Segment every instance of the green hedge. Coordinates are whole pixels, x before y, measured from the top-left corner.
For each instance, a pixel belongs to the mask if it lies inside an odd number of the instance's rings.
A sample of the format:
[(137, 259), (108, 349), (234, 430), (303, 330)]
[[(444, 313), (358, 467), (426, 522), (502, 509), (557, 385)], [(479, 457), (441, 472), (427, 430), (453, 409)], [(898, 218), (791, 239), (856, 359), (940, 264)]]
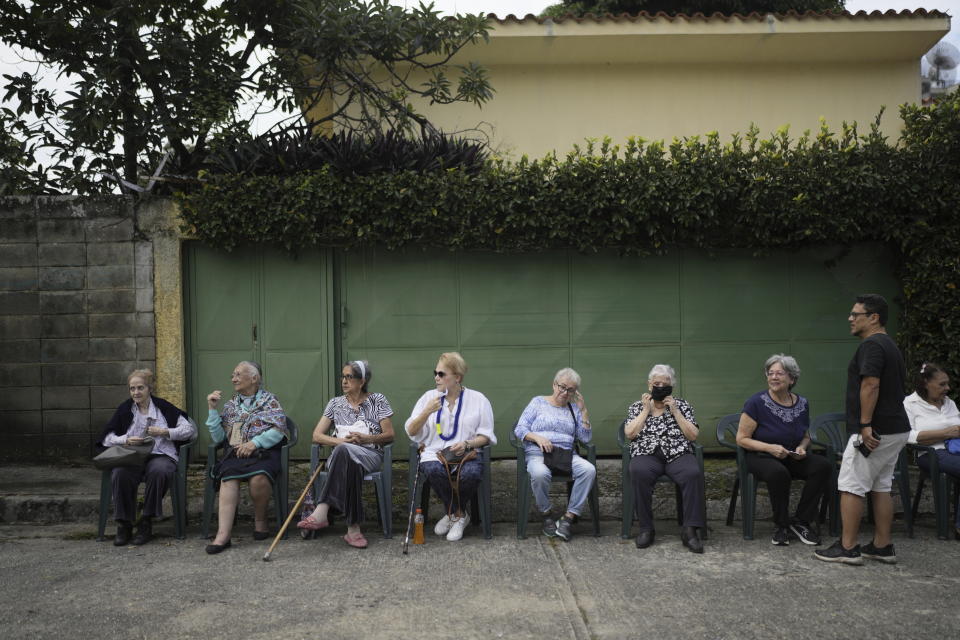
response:
[(878, 240), (890, 246), (898, 260), (894, 267), (902, 285), (900, 340), (910, 367), (924, 359), (940, 361), (955, 376), (960, 367), (960, 98), (956, 97), (929, 108), (901, 107), (904, 131), (896, 145), (882, 137), (875, 122), (865, 134), (846, 124), (838, 134), (827, 129), (792, 140), (785, 129), (763, 140), (755, 129), (724, 144), (716, 134), (664, 144), (632, 139), (621, 149), (608, 142), (575, 149), (563, 159), (491, 161), (484, 170), (470, 174), (456, 170), (343, 177), (326, 170), (287, 176), (209, 176), (199, 189), (178, 194), (187, 232), (209, 244), (229, 250), (251, 240), (295, 251), (309, 247), (335, 247), (427, 245), (446, 248), (522, 252), (569, 247), (586, 253), (608, 250), (634, 255), (659, 254), (677, 246), (704, 249), (746, 248), (760, 254), (818, 244), (845, 245)]

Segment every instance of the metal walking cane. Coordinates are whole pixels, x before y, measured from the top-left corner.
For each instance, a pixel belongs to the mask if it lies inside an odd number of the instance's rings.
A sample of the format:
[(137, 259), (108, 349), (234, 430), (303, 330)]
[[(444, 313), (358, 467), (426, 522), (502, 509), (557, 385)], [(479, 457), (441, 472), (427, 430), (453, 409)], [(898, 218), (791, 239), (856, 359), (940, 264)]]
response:
[(410, 498), (410, 506), (408, 518), (408, 523), (405, 538), (403, 544), (402, 552), (404, 555), (408, 555), (408, 549), (415, 508), (416, 500), (418, 492), (420, 473), (419, 458), (422, 451), (422, 446), (416, 459), (417, 469), (413, 491)]
[(271, 554), (283, 536), (292, 519), (299, 509), (308, 491), (313, 485), (320, 472), (325, 468), (326, 460), (323, 460), (318, 466), (294, 506), (290, 511), (287, 518), (270, 547), (264, 555), (262, 559), (266, 562), (270, 560)]

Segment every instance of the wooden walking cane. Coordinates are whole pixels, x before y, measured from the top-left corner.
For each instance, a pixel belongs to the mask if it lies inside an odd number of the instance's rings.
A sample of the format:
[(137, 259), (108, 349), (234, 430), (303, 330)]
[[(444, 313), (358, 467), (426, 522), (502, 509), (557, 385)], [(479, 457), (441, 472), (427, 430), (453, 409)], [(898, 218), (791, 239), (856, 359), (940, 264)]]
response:
[(270, 547), (264, 555), (262, 559), (266, 562), (270, 560), (271, 554), (283, 536), (288, 526), (292, 519), (298, 511), (308, 491), (313, 485), (320, 472), (325, 468), (326, 460), (323, 460), (318, 466), (294, 506), (290, 511), (287, 518)]

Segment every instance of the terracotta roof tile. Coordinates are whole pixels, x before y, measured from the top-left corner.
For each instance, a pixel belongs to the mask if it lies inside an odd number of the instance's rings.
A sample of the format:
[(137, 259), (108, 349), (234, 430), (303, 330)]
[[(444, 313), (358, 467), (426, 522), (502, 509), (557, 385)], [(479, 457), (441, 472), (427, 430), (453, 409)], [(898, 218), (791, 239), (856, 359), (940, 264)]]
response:
[[(746, 16), (736, 13), (728, 15), (717, 13), (708, 16), (698, 12), (692, 15), (678, 14), (671, 16), (663, 12), (652, 14), (641, 12), (635, 15), (626, 13), (615, 15), (609, 13), (599, 16), (589, 13), (581, 17), (567, 14), (559, 18), (542, 18), (529, 13), (520, 18), (511, 13), (502, 18), (492, 13), (487, 15), (488, 19), (501, 24), (534, 22), (542, 24), (549, 19), (558, 24), (570, 21), (579, 23), (588, 22), (628, 22), (651, 21), (662, 19), (673, 21), (681, 20), (689, 22), (714, 21), (728, 22), (734, 19), (742, 21), (766, 21), (768, 13), (752, 12)], [(890, 17), (923, 17), (942, 18), (950, 16), (938, 10), (930, 10), (922, 9), (897, 11), (890, 9), (884, 12), (877, 10), (869, 12), (863, 10), (853, 13), (847, 11), (837, 12), (826, 11), (822, 12), (809, 11), (802, 13), (792, 10), (782, 13), (773, 13), (776, 18), (786, 17), (800, 19), (863, 20)]]

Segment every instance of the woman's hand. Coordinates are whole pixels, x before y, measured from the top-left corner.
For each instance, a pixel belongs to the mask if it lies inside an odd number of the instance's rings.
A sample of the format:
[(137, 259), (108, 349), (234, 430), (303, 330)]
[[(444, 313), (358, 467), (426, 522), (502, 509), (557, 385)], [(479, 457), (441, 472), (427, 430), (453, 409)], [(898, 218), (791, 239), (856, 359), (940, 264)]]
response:
[(246, 458), (251, 456), (257, 449), (257, 446), (254, 442), (250, 441), (236, 447), (236, 454), (238, 458)]
[(546, 453), (551, 451), (553, 447), (552, 443), (547, 437), (534, 433), (529, 433), (526, 438), (538, 445), (542, 452)]
[(207, 395), (208, 408), (212, 410), (216, 409), (222, 397), (222, 390), (216, 390)]
[(139, 445), (143, 444), (144, 440), (142, 437), (128, 437), (126, 440), (126, 444), (131, 445)]
[(450, 448), (455, 454), (459, 456), (464, 454), (466, 450), (466, 441), (460, 441), (450, 446)]
[(807, 456), (806, 449), (806, 445), (801, 444), (796, 447), (794, 452), (790, 454), (792, 458), (799, 459), (803, 459)]
[(643, 411), (652, 412), (654, 408), (654, 402), (651, 393), (644, 393), (641, 398), (642, 408), (643, 406)]
[(154, 437), (162, 437), (169, 438), (170, 432), (168, 428), (152, 426), (147, 428), (147, 435)]
[(373, 436), (367, 434), (363, 434), (356, 432), (349, 432), (343, 440), (347, 443), (355, 444), (360, 445), (364, 445), (372, 442)]
[(774, 457), (780, 459), (784, 459), (789, 455), (789, 451), (781, 445), (777, 444), (769, 444), (767, 450), (767, 452)]
[(663, 399), (663, 402), (666, 407), (668, 411), (672, 413), (675, 409), (676, 403), (675, 399), (670, 394)]

